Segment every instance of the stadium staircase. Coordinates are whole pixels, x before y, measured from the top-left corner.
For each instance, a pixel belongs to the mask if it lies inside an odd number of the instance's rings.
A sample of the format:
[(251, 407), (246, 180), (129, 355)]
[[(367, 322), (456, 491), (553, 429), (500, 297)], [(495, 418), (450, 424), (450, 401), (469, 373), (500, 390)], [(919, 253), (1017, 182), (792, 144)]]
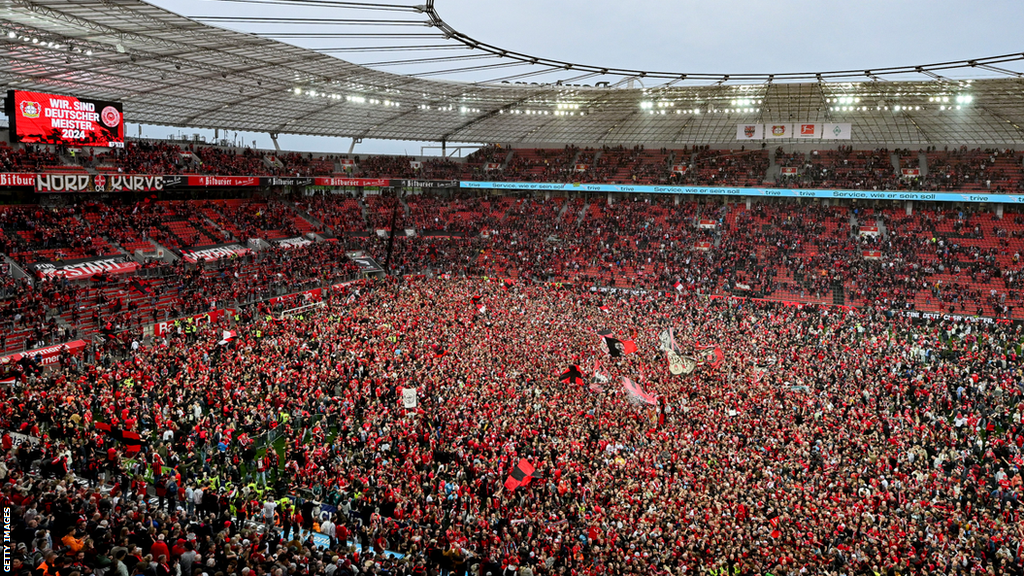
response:
[(562, 206), (557, 215), (557, 220), (561, 222), (565, 214), (569, 207), (570, 202), (562, 202)]
[(776, 148), (770, 148), (768, 152), (768, 167), (764, 176), (764, 182), (778, 182), (781, 174), (781, 166), (776, 163)]
[(878, 218), (875, 220), (875, 224), (878, 228), (879, 233), (879, 237), (883, 240), (888, 239), (888, 231), (886, 227), (882, 218)]
[(890, 160), (893, 167), (894, 174), (898, 176), (902, 176), (901, 168), (900, 157), (897, 152), (890, 152)]
[(330, 234), (336, 236), (336, 232), (332, 227), (327, 225), (322, 221), (292, 202), (281, 199), (287, 205), (300, 217), (310, 224), (314, 229), (326, 231)]
[(514, 156), (514, 150), (510, 148), (506, 155), (504, 160), (501, 164), (500, 169), (504, 170), (512, 160)]
[(585, 202), (582, 209), (580, 211), (578, 216), (576, 220), (576, 225), (579, 226), (582, 224), (588, 213), (591, 203), (589, 202)]
[(923, 179), (928, 177), (930, 173), (928, 163), (928, 157), (925, 152), (921, 151), (918, 156), (919, 160), (919, 165), (921, 178)]
[(398, 195), (397, 198), (403, 208), (404, 220), (406, 222), (412, 222), (411, 215), (411, 210), (409, 206), (402, 197), (401, 195)]
[(363, 198), (356, 198), (356, 201), (360, 208), (364, 224), (364, 229), (369, 229), (369, 223), (370, 221), (368, 213), (368, 208), (364, 202)]
[(842, 280), (835, 280), (832, 284), (832, 304), (839, 306), (845, 306), (846, 302), (844, 285)]

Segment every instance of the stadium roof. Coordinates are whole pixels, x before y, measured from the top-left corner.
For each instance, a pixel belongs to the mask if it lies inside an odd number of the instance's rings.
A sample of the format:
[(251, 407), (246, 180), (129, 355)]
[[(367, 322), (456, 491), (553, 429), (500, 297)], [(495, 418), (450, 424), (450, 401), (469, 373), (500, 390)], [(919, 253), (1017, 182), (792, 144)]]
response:
[[(737, 123), (850, 122), (855, 143), (886, 145), (1024, 145), (1024, 80), (1002, 63), (1021, 60), (1024, 54), (893, 70), (920, 74), (921, 80), (886, 81), (889, 71), (780, 75), (696, 75), (668, 80), (672, 73), (609, 69), (607, 86), (578, 85), (570, 80), (603, 76), (598, 68), (505, 52), (450, 28), (433, 9), (433, 1), (417, 9), (450, 41), (480, 48), (480, 53), (509, 63), (565, 72), (566, 81), (537, 84), (521, 82), (457, 82), (385, 72), (259, 35), (221, 29), (135, 0), (0, 0), (0, 40), (5, 61), (0, 77), (7, 87), (124, 101), (127, 121), (145, 124), (364, 138), (439, 141), (609, 145), (642, 143), (652, 145), (734, 142)], [(966, 68), (986, 70), (1004, 78), (951, 80), (942, 75)], [(641, 89), (644, 79), (661, 78), (662, 85)]]

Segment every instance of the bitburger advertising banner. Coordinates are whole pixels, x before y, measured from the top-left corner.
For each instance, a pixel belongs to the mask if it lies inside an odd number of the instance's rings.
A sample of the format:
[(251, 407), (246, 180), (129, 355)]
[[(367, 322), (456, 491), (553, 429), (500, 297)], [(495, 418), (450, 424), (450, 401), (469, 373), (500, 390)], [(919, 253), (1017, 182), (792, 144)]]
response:
[(387, 178), (376, 178), (372, 179), (358, 178), (318, 177), (313, 179), (316, 186), (344, 187), (386, 187), (391, 185), (391, 180)]
[(36, 180), (36, 174), (14, 173), (0, 173), (0, 187), (28, 187), (35, 186)]
[(407, 180), (392, 181), (392, 185), (400, 185), (406, 188), (419, 188), (424, 189), (447, 188), (455, 188), (459, 187), (459, 181), (455, 180), (419, 180), (405, 179)]
[(263, 186), (308, 186), (313, 185), (315, 179), (311, 177), (262, 177), (259, 183)]

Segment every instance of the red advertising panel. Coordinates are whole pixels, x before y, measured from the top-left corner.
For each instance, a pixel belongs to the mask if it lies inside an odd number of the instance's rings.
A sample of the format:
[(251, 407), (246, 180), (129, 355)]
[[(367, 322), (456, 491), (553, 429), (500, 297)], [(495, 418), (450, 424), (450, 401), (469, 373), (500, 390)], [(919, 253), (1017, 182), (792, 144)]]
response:
[(123, 256), (113, 256), (104, 258), (68, 261), (60, 263), (36, 263), (34, 267), (39, 277), (49, 279), (62, 277), (71, 280), (80, 280), (90, 278), (98, 274), (126, 274), (134, 272), (140, 267), (138, 263)]
[(228, 187), (251, 186), (260, 186), (260, 177), (230, 176), (188, 176), (187, 179), (188, 186), (197, 187)]
[(44, 366), (54, 364), (59, 360), (59, 355), (63, 350), (67, 350), (72, 355), (76, 354), (87, 346), (87, 342), (83, 340), (76, 340), (70, 342), (13, 354), (6, 356), (0, 357), (0, 364), (9, 364), (19, 362), (23, 357), (34, 358), (38, 355), (40, 359), (40, 364)]
[(318, 288), (312, 290), (270, 298), (270, 304), (275, 304), (287, 302), (301, 298), (304, 302), (317, 302), (322, 300), (322, 289)]
[(327, 177), (317, 177), (314, 181), (315, 185), (322, 186), (328, 186), (341, 187), (345, 186), (358, 187), (385, 187), (390, 185), (390, 179), (384, 178), (371, 179), (349, 178)]
[(55, 144), (70, 146), (89, 146), (124, 147), (124, 121), (121, 103), (95, 100), (37, 92), (8, 90), (6, 105), (12, 142)]
[[(235, 309), (219, 309), (203, 313), (179, 319), (181, 325), (192, 323), (200, 324), (205, 323), (213, 323), (218, 321), (226, 314), (233, 314)], [(171, 321), (159, 322), (154, 325), (154, 335), (158, 337), (162, 337), (170, 330), (174, 330), (175, 321)]]
[(16, 173), (0, 173), (0, 187), (25, 187), (34, 186), (36, 182), (36, 174)]

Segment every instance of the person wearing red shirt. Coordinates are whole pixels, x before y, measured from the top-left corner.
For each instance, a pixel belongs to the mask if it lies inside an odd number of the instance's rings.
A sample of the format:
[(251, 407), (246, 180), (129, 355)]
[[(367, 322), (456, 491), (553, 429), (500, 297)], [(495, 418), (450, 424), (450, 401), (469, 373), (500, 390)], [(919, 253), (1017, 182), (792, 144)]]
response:
[(154, 559), (156, 559), (163, 555), (165, 561), (171, 557), (171, 553), (166, 543), (165, 543), (163, 534), (159, 534), (150, 551)]

